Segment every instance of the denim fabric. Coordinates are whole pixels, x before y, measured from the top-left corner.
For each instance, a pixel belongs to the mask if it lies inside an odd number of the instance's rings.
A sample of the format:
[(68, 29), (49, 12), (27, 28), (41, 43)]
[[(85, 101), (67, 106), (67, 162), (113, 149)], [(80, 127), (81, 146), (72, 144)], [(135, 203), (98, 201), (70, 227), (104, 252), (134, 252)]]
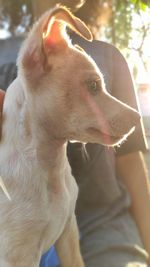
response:
[(40, 267), (57, 267), (59, 264), (59, 260), (54, 246), (52, 247), (43, 255), (40, 263)]

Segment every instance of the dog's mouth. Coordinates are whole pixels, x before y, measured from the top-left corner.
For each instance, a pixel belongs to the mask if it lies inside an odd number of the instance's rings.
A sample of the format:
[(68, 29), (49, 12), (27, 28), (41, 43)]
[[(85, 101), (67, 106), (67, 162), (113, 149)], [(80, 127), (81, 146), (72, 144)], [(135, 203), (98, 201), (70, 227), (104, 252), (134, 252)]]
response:
[(115, 136), (108, 133), (107, 134), (96, 128), (91, 128), (93, 127), (89, 128), (88, 129), (88, 133), (92, 136), (96, 136), (94, 137), (98, 140), (101, 140), (101, 143), (105, 145), (113, 145), (117, 144), (116, 145), (123, 141), (128, 135), (128, 134), (121, 135)]

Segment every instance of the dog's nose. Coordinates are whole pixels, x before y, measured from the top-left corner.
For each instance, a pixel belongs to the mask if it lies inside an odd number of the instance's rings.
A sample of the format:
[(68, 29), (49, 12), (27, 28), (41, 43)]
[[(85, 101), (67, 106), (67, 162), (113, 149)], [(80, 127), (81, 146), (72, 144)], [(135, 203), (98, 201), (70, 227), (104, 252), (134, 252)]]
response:
[(131, 117), (131, 125), (133, 123), (135, 127), (138, 123), (139, 124), (141, 117), (140, 113), (135, 110), (133, 112), (133, 109), (130, 115)]
[(140, 115), (136, 110), (131, 109), (127, 109), (116, 115), (110, 120), (110, 130), (112, 135), (115, 136), (121, 136), (127, 134), (132, 128), (137, 126), (139, 124), (141, 116)]
[(135, 110), (131, 110), (129, 111), (129, 110), (127, 111), (122, 114), (124, 123), (126, 124), (124, 125), (130, 128), (135, 127), (140, 123), (140, 121), (141, 117), (139, 113)]

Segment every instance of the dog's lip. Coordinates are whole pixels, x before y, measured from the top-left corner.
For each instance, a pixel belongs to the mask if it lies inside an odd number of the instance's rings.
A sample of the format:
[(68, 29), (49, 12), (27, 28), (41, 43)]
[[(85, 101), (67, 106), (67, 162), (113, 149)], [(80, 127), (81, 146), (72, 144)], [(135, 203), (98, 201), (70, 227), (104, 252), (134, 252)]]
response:
[(112, 134), (107, 134), (96, 128), (92, 127), (90, 127), (89, 129), (88, 127), (88, 131), (90, 134), (94, 134), (98, 136), (97, 137), (99, 136), (103, 138), (102, 139), (106, 142), (105, 143), (111, 144), (110, 143), (118, 142), (117, 141), (122, 139), (124, 136), (125, 135), (116, 136), (110, 135)]

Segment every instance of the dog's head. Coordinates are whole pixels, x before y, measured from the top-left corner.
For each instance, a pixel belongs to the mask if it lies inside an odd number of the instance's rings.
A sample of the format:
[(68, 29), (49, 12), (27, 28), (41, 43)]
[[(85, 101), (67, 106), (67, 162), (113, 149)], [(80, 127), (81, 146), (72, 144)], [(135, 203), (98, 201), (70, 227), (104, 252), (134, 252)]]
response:
[(33, 27), (20, 52), (18, 60), (19, 77), (23, 80), (27, 101), (39, 126), (56, 139), (73, 140), (78, 140), (84, 142), (95, 142), (110, 145), (116, 144), (126, 136), (137, 123), (139, 120), (139, 116), (137, 112), (128, 106), (110, 96), (106, 90), (102, 75), (95, 63), (83, 50), (76, 46), (73, 46), (65, 30), (66, 24), (77, 33), (87, 40), (92, 40), (91, 33), (83, 22), (70, 13), (65, 7), (58, 6), (43, 15), (37, 23)]

